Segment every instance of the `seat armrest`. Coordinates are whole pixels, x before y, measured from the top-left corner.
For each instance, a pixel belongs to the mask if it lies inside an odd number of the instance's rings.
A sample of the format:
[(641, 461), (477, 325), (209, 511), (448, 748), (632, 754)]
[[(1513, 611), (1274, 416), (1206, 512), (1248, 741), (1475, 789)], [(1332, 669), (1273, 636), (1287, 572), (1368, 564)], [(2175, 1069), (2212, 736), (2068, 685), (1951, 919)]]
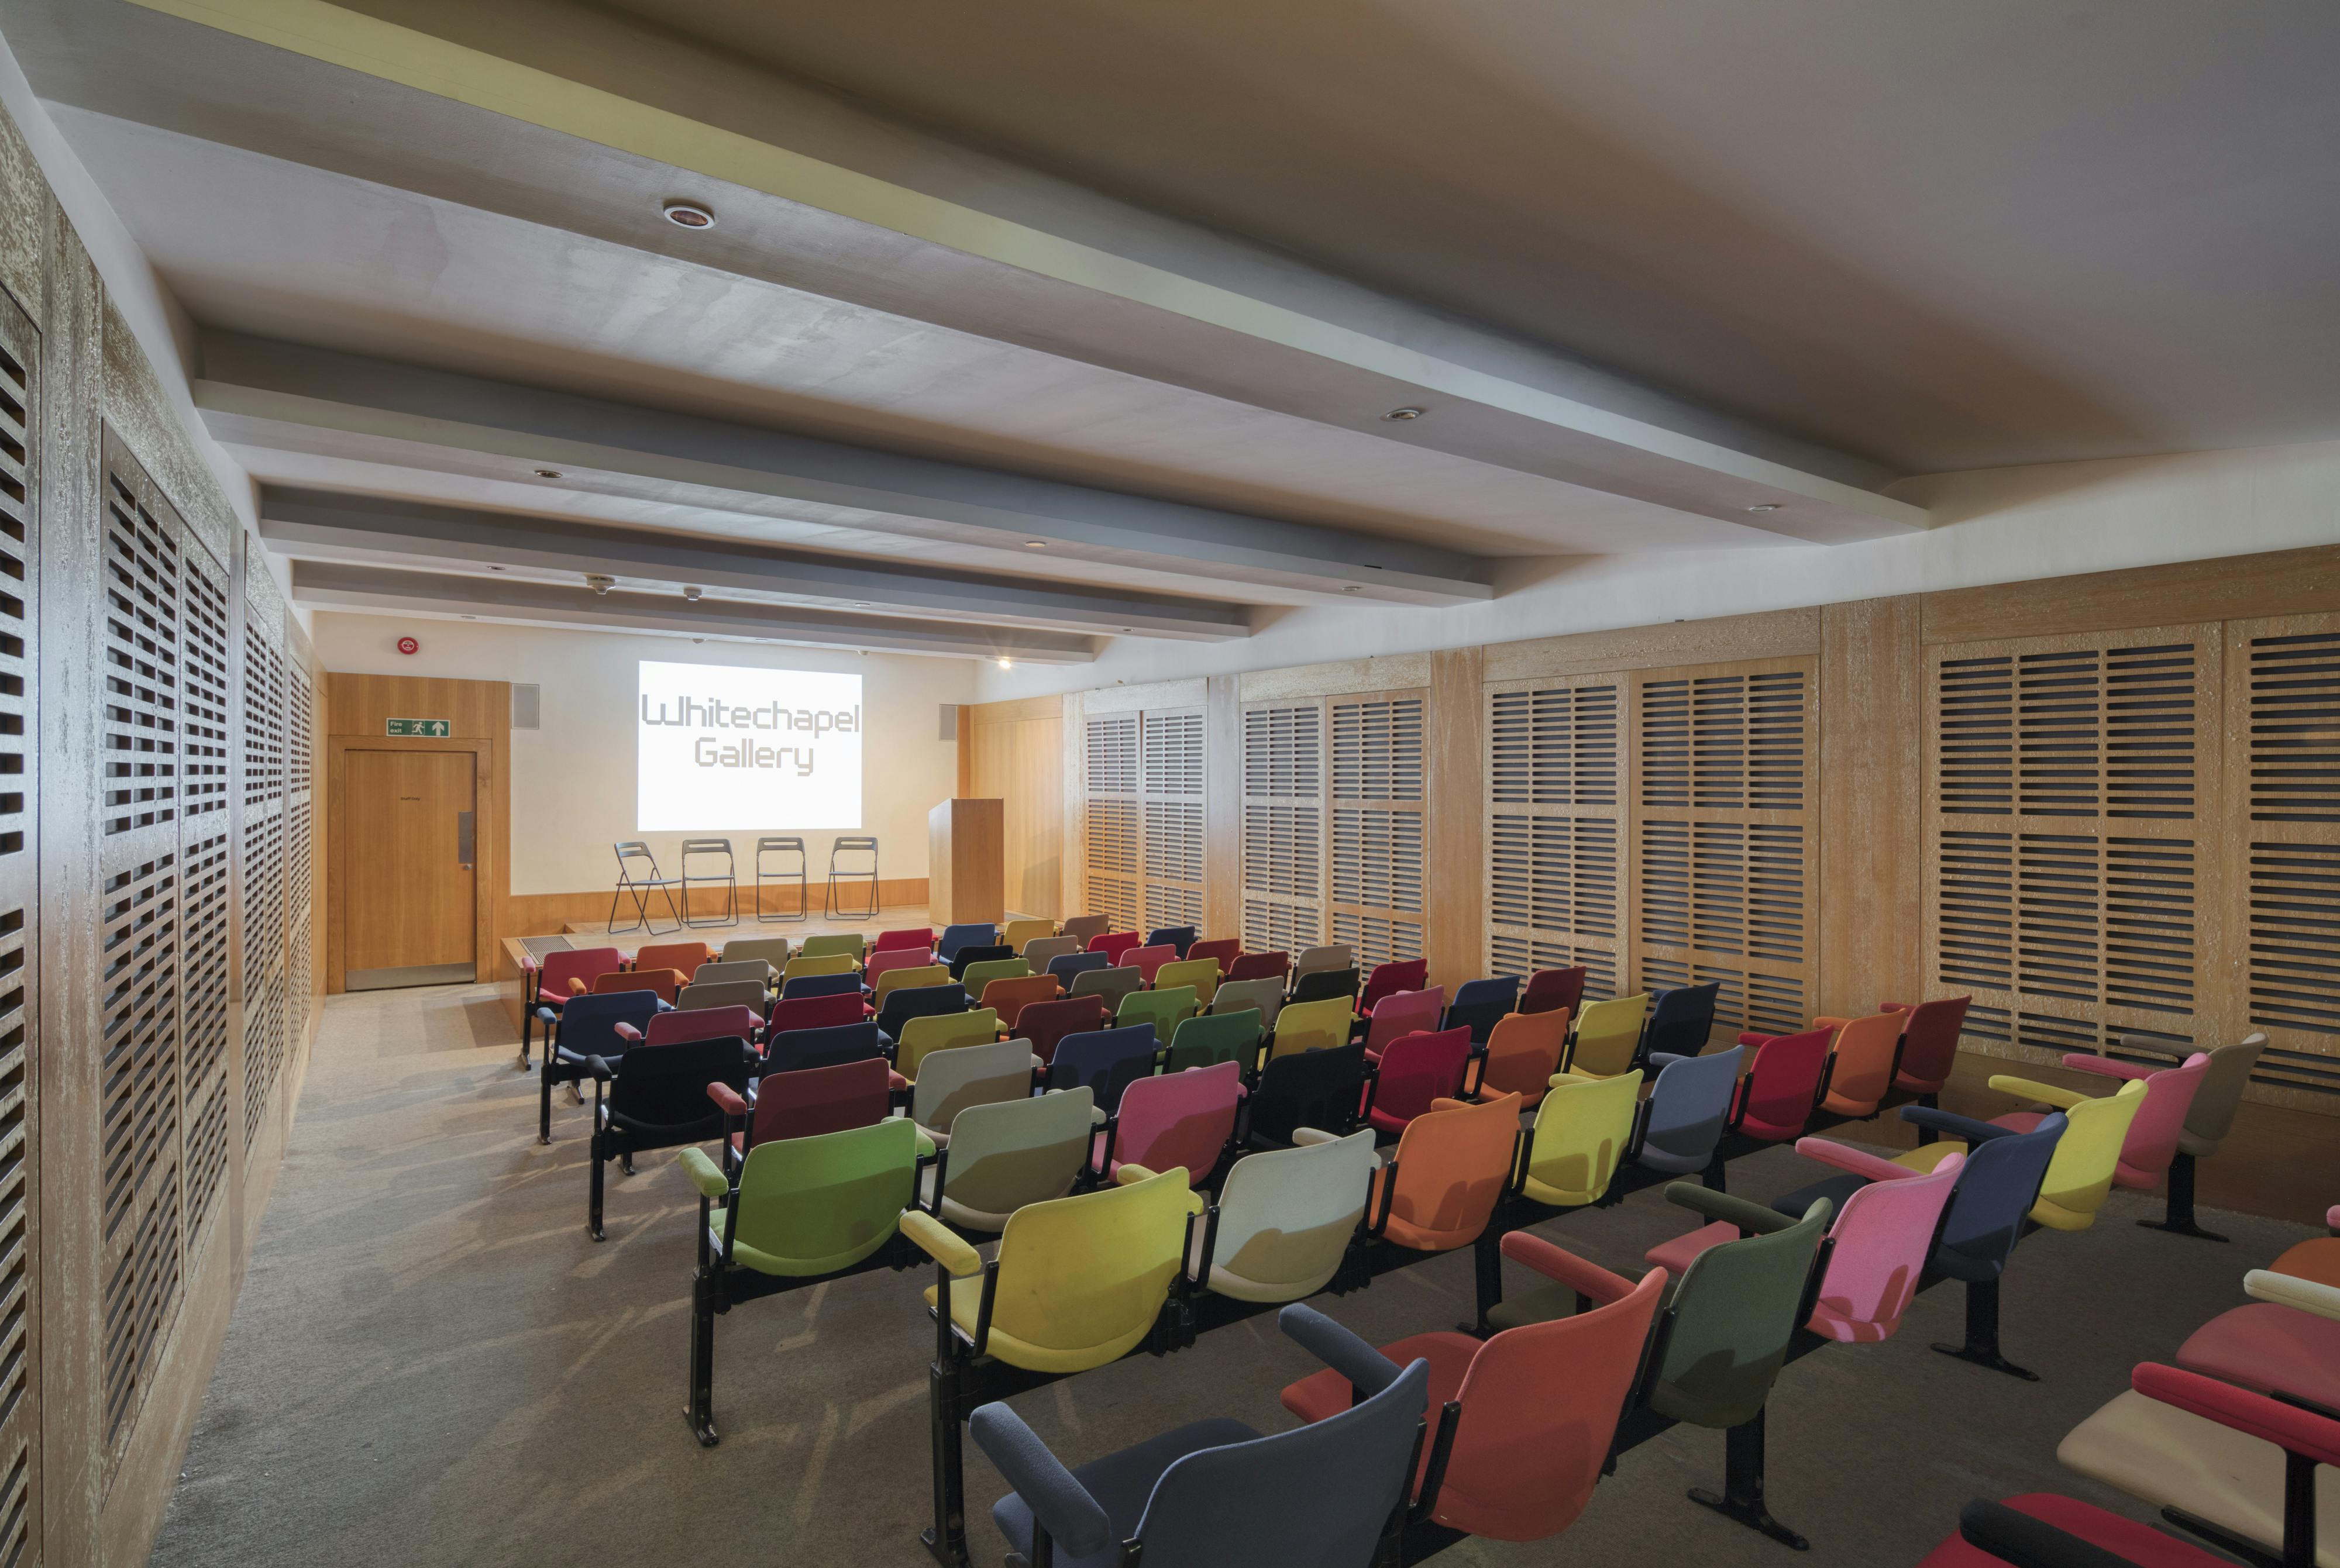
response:
[(609, 1062), (599, 1055), (590, 1055), (585, 1060), (585, 1066), (590, 1074), (600, 1082), (608, 1082), (613, 1080), (614, 1070)]
[(560, 1017), (560, 1011), (552, 1005), (540, 1005), (535, 1010), (535, 1016), (540, 1020), (549, 1024), (558, 1024)]
[[(1341, 1136), (1320, 1129), (1309, 1127), (1298, 1127), (1293, 1129), (1292, 1141), (1294, 1148), (1318, 1145), (1341, 1141)], [(1385, 1162), (1381, 1153), (1377, 1150), (1373, 1153), (1373, 1169), (1379, 1169)]]
[(1286, 1305), (1279, 1314), (1279, 1325), (1284, 1332), (1368, 1395), (1380, 1393), (1403, 1374), (1400, 1367), (1353, 1331), (1302, 1303)]
[(1501, 1253), (1581, 1295), (1605, 1304), (1621, 1299), (1634, 1288), (1634, 1283), (1532, 1234), (1523, 1231), (1512, 1231), (1502, 1237)]
[(1829, 1016), (1816, 1016), (1810, 1020), (1810, 1028), (1817, 1029), (1824, 1027), (1831, 1029), (1840, 1029), (1849, 1021), (1843, 1018)]
[(678, 1158), (678, 1162), (702, 1197), (711, 1200), (720, 1200), (729, 1195), (730, 1188), (729, 1182), (716, 1164), (701, 1149), (688, 1147)]
[(1798, 1139), (1794, 1149), (1800, 1155), (1874, 1181), (1885, 1181), (1911, 1178), (1923, 1174), (1861, 1149), (1829, 1139), (1809, 1136)]
[(570, 995), (574, 996), (588, 994), (588, 988), (583, 981), (572, 976), (568, 981)]
[(1995, 1138), (2013, 1135), (2012, 1129), (1952, 1113), (1921, 1106), (1904, 1106), (1900, 1111), (1901, 1118), (1911, 1124), (1974, 1144)]
[(1431, 1102), (1430, 1109), (1433, 1111), (1456, 1110), (1472, 1109), (1472, 1102), (1443, 1097), (1434, 1097)]
[(710, 1100), (728, 1116), (746, 1116), (749, 1109), (747, 1101), (739, 1091), (721, 1081), (707, 1085), (707, 1092)]
[(1992, 1074), (1988, 1080), (1988, 1086), (1995, 1090), (2018, 1097), (2044, 1102), (2061, 1109), (2068, 1109), (2085, 1103), (2094, 1097), (2082, 1092), (2064, 1089), (2016, 1075)]
[(643, 1038), (640, 1031), (625, 1021), (619, 1021), (613, 1025), (613, 1031), (618, 1036), (630, 1043), (640, 1043)]
[(2266, 1270), (2252, 1270), (2245, 1276), (2244, 1287), (2247, 1294), (2256, 1298), (2340, 1321), (2340, 1288), (2295, 1276)]
[(1768, 1034), (1751, 1031), (1743, 1031), (1737, 1038), (1737, 1044), (1757, 1050), (1779, 1037)]
[(2061, 1060), (2061, 1065), (2069, 1070), (2127, 1080), (2146, 1078), (2160, 1070), (2145, 1064), (2123, 1062), (2108, 1057), (2092, 1053), (2066, 1053)]
[(1004, 1403), (995, 1402), (977, 1407), (968, 1418), (969, 1435), (1030, 1510), (1037, 1525), (1071, 1558), (1096, 1556), (1112, 1543), (1110, 1522), (1106, 1511), (1035, 1433)]
[(1693, 1057), (1678, 1053), (1661, 1052), (1651, 1052), (1649, 1060), (1652, 1068), (1661, 1071), (1665, 1068), (1681, 1062), (1697, 1060)]
[(2071, 1535), (2034, 1516), (1995, 1502), (1974, 1500), (1960, 1511), (1958, 1534), (1963, 1541), (1988, 1554), (1992, 1563), (2003, 1562), (2028, 1568), (2135, 1568), (2130, 1560)]
[(2176, 1366), (2147, 1362), (2137, 1365), (2132, 1371), (2132, 1387), (2140, 1394), (2324, 1464), (2340, 1464), (2340, 1421), (2323, 1412), (2282, 1400)]
[(1667, 1185), (1664, 1197), (1670, 1201), (1712, 1219), (1728, 1223), (1746, 1232), (1767, 1234), (1781, 1230), (1800, 1222), (1771, 1208), (1726, 1193), (1715, 1193), (1700, 1183), (1678, 1181)]
[(936, 1260), (955, 1278), (966, 1278), (982, 1271), (983, 1262), (976, 1248), (948, 1229), (942, 1222), (919, 1209), (905, 1210), (899, 1220), (901, 1234)]

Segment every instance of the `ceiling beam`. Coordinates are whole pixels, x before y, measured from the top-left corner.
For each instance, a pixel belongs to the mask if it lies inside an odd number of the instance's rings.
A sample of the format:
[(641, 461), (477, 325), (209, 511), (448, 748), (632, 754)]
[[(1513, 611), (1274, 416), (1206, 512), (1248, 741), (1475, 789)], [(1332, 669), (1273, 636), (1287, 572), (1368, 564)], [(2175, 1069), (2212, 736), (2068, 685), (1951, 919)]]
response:
[(292, 596), (295, 604), (315, 609), (466, 619), (562, 629), (784, 643), (947, 657), (1004, 658), (1050, 664), (1086, 663), (1096, 656), (1094, 638), (1025, 628), (848, 616), (808, 609), (710, 600), (697, 601), (619, 591), (599, 596), (589, 589), (520, 579), (495, 579), (382, 569), (355, 564), (299, 560), (292, 566)]
[(749, 596), (778, 602), (1104, 636), (1130, 635), (1191, 640), (1231, 640), (1249, 635), (1244, 606), (1028, 578), (1011, 578), (732, 543), (695, 537), (270, 486), (262, 492), (259, 526), (262, 537), (276, 553), (293, 557), (478, 573), (501, 567), (569, 584), (588, 574), (608, 575), (628, 587), (701, 587), (721, 597)]
[(1071, 559), (1164, 569), (1198, 579), (1273, 585), (1304, 594), (1344, 593), (1389, 603), (1444, 606), (1491, 598), (1486, 563), (1453, 551), (882, 450), (239, 334), (205, 333), (194, 399), (209, 429), (222, 442), (472, 471), (486, 458), (507, 478), (549, 464), (576, 488), (723, 510), (769, 510), (773, 501), (853, 514), (853, 528), (1017, 551), (1036, 537)]

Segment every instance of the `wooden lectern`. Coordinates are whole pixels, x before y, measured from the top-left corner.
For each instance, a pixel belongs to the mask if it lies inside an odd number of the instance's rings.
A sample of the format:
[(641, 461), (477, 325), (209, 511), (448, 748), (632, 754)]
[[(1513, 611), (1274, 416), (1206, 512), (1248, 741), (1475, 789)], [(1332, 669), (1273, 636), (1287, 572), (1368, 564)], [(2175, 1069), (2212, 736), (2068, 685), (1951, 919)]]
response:
[(1000, 922), (1005, 918), (1004, 804), (999, 798), (954, 798), (939, 803), (929, 811), (928, 919), (937, 925)]

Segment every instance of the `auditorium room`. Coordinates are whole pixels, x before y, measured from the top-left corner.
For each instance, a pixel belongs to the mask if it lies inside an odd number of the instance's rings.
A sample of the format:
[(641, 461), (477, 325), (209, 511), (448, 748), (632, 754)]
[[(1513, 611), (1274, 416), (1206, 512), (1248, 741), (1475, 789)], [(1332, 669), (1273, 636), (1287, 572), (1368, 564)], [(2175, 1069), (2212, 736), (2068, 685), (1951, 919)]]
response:
[(411, 1568), (724, 1563), (920, 1568), (2340, 1568), (2340, 10), (2324, 0), (0, 0), (0, 1568)]

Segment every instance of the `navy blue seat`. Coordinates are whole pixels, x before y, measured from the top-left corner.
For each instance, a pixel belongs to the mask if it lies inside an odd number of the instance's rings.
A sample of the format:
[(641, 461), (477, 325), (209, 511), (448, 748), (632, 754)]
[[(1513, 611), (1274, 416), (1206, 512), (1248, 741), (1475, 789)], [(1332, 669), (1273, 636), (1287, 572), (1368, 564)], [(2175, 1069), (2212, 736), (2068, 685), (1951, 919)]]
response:
[(540, 1005), (536, 1016), (545, 1024), (547, 1046), (541, 1056), (540, 1096), (540, 1142), (549, 1143), (551, 1093), (555, 1083), (580, 1083), (588, 1076), (587, 1061), (595, 1055), (614, 1061), (632, 1043), (617, 1031), (621, 1022), (640, 1034), (652, 1016), (670, 1009), (649, 991), (630, 991), (571, 996), (560, 1010)]
[(1114, 967), (1111, 956), (1100, 952), (1084, 952), (1057, 957), (1049, 961), (1045, 972), (1056, 979), (1068, 992), (1075, 977), (1083, 972)]
[(1303, 974), (1295, 982), (1285, 1005), (1296, 1005), (1309, 1001), (1344, 997), (1353, 1000), (1358, 996), (1361, 983), (1360, 970), (1353, 967), (1344, 970), (1320, 970)]
[(858, 994), (862, 989), (860, 975), (849, 971), (845, 973), (799, 976), (784, 981), (780, 1000), (828, 995)]
[(1500, 1020), (1515, 1011), (1521, 982), (1517, 977), (1497, 977), (1467, 981), (1458, 990), (1446, 1010), (1443, 1028), (1470, 1027), (1472, 1045), (1484, 1046)]
[(1748, 1048), (1735, 1045), (1710, 1055), (1691, 1056), (1660, 1053), (1650, 1058), (1658, 1076), (1641, 1111), (1642, 1126), (1631, 1157), (1648, 1169), (1677, 1176), (1709, 1170), (1727, 1125)]
[(964, 949), (972, 946), (990, 946), (997, 944), (999, 932), (996, 925), (987, 922), (954, 924), (946, 927), (936, 945), (935, 952), (943, 962), (949, 962)]
[(1174, 947), (1179, 959), (1184, 960), (1198, 935), (1197, 928), (1192, 924), (1155, 929), (1148, 934), (1144, 944), (1150, 947), (1167, 944)]
[(761, 1072), (777, 1073), (831, 1066), (884, 1055), (878, 1024), (870, 1021), (815, 1029), (787, 1031), (774, 1037), (768, 1043)]
[(1155, 1073), (1159, 1046), (1153, 1024), (1148, 1021), (1120, 1028), (1071, 1033), (1061, 1038), (1050, 1064), (1046, 1088), (1054, 1091), (1086, 1085), (1091, 1089), (1095, 1105), (1109, 1116), (1116, 1111), (1120, 1096), (1129, 1084)]
[(1671, 988), (1655, 992), (1644, 1028), (1641, 1049), (1645, 1056), (1661, 1052), (1686, 1057), (1696, 1056), (1704, 1050), (1712, 1034), (1720, 982), (1710, 982), (1700, 985)]

